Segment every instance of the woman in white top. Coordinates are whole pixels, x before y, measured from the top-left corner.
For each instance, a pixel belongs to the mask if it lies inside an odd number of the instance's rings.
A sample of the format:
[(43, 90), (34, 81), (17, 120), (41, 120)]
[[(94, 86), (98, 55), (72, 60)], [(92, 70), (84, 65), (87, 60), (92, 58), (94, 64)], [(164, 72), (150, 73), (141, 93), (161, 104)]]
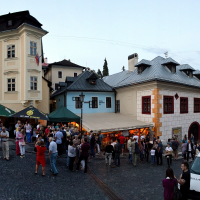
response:
[(170, 165), (172, 165), (172, 154), (173, 150), (170, 146), (170, 143), (167, 143), (167, 146), (165, 150), (165, 156), (167, 159), (168, 166), (170, 169)]

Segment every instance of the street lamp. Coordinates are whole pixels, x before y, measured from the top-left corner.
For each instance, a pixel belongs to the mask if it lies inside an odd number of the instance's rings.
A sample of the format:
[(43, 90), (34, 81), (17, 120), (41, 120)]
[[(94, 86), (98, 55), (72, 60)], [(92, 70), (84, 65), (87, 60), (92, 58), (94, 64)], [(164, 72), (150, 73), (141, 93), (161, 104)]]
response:
[(81, 105), (81, 138), (82, 136), (82, 121), (83, 115), (82, 117), (83, 113), (83, 105), (85, 94), (84, 96), (82, 91), (80, 95), (79, 94)]

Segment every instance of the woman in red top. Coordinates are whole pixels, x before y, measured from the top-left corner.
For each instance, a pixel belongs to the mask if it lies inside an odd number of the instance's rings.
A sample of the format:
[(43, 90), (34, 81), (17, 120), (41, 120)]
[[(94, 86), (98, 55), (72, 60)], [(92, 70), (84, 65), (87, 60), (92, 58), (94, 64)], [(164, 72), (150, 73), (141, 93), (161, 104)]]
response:
[(45, 153), (46, 149), (45, 145), (43, 141), (39, 141), (41, 142), (37, 142), (35, 145), (35, 146), (37, 149), (37, 154), (36, 165), (36, 169), (35, 174), (37, 174), (38, 168), (41, 163), (42, 167), (43, 175), (41, 176), (45, 176)]

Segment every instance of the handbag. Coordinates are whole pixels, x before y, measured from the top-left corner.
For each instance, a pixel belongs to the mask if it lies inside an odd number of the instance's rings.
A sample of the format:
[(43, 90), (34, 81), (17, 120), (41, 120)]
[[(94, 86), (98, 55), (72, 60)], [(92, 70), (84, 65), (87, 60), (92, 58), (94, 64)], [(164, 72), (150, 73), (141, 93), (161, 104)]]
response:
[(178, 187), (178, 185), (176, 182), (174, 185), (174, 193), (173, 198), (174, 200), (178, 200), (182, 199), (182, 195)]
[(27, 144), (24, 142), (22, 142), (21, 145), (24, 146)]

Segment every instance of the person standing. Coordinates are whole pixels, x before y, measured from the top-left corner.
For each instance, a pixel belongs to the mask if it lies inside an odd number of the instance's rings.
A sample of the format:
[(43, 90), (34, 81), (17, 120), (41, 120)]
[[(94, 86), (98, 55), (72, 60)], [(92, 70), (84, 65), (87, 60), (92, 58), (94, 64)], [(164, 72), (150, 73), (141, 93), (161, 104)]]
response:
[(119, 168), (120, 166), (120, 156), (122, 149), (120, 142), (120, 139), (117, 139), (117, 143), (114, 147), (115, 155), (115, 161), (114, 159), (115, 166), (112, 167), (118, 166)]
[(109, 159), (109, 166), (111, 166), (111, 163), (112, 153), (114, 150), (112, 144), (111, 146), (111, 141), (109, 141), (108, 144), (105, 149), (105, 161), (107, 166), (108, 162)]
[(50, 126), (47, 126), (47, 128), (45, 130), (46, 144), (47, 151), (49, 147), (49, 142), (48, 137), (51, 137), (49, 136), (50, 132)]
[(16, 138), (15, 136), (16, 142), (16, 155), (20, 155), (20, 151), (19, 142), (18, 136), (20, 132), (21, 134), (21, 123), (18, 127), (17, 125), (16, 132)]
[(2, 140), (2, 147), (3, 155), (3, 159), (7, 159), (5, 160), (9, 161), (9, 141), (8, 143), (9, 136), (9, 132), (7, 131), (6, 130), (4, 126), (3, 125), (2, 130), (0, 136)]
[(189, 166), (188, 162), (182, 162), (181, 167), (181, 168), (183, 172), (180, 176), (178, 180), (177, 178), (177, 181), (180, 185), (180, 189), (182, 196), (182, 200), (186, 200), (188, 199), (188, 195), (190, 188), (190, 173)]
[(59, 128), (56, 129), (57, 131), (55, 135), (55, 142), (57, 143), (58, 155), (59, 156), (63, 155), (62, 154), (62, 143), (63, 133), (59, 131)]
[[(133, 166), (136, 167), (137, 159), (137, 157), (139, 153), (139, 146), (137, 142), (136, 141), (137, 137), (136, 139), (135, 137), (133, 142), (131, 142), (132, 154)], [(137, 152), (136, 150), (137, 148)]]
[(55, 175), (59, 174), (58, 173), (58, 172), (56, 168), (57, 152), (57, 146), (56, 142), (54, 142), (52, 137), (50, 137), (49, 140), (50, 143), (49, 148), (49, 156), (51, 167), (51, 172)]
[(137, 144), (139, 140), (139, 135), (138, 137), (137, 132), (136, 130), (134, 137), (133, 135), (133, 139), (136, 139)]
[(132, 150), (131, 143), (133, 140), (133, 138), (129, 138), (128, 142), (127, 143), (127, 147), (129, 151), (129, 155), (128, 160), (129, 163), (132, 163)]
[(178, 158), (178, 144), (177, 140), (173, 138), (172, 145), (173, 152), (174, 156), (174, 160), (177, 160)]
[(98, 132), (96, 140), (97, 151), (97, 155), (101, 154), (100, 153), (100, 144), (101, 146), (100, 136)]
[(164, 200), (174, 200), (173, 196), (174, 194), (174, 186), (177, 185), (177, 181), (174, 175), (174, 173), (172, 169), (170, 168), (169, 167), (166, 171), (166, 175), (164, 180), (163, 178), (162, 184), (164, 188)]
[(74, 172), (74, 171), (73, 167), (76, 156), (76, 152), (75, 143), (74, 145), (72, 141), (70, 141), (68, 149), (69, 163), (69, 170), (73, 172)]
[(41, 127), (40, 122), (38, 122), (36, 129), (37, 127), (37, 131), (41, 130), (40, 129), (40, 125)]
[(149, 159), (149, 152), (150, 150), (149, 145), (149, 141), (148, 137), (146, 137), (145, 150), (145, 155), (147, 163), (148, 163)]
[(167, 146), (165, 150), (165, 156), (167, 159), (168, 167), (169, 169), (171, 164), (172, 166), (172, 153), (173, 149), (170, 147), (170, 143), (167, 143)]
[(190, 140), (188, 140), (187, 147), (187, 162), (189, 159), (190, 153), (192, 158), (194, 161), (193, 147), (193, 142), (192, 144)]
[[(157, 152), (157, 165), (161, 165), (162, 165), (162, 157), (163, 151), (163, 147), (162, 143), (160, 139), (158, 139), (158, 143)], [(159, 163), (159, 158), (161, 160), (160, 164)]]
[(155, 152), (156, 150), (152, 148), (150, 152), (151, 154), (151, 164), (155, 164)]
[(182, 154), (184, 158), (185, 162), (186, 161), (186, 157), (187, 147), (187, 142), (186, 144), (184, 139), (182, 142)]
[(91, 153), (94, 159), (95, 156), (95, 137), (93, 131), (92, 134), (90, 141), (90, 142)]
[(23, 129), (22, 132), (20, 128), (18, 135), (19, 142), (20, 154), (21, 154), (20, 158), (24, 158), (25, 156), (25, 139), (24, 141), (25, 133)]
[(121, 134), (121, 136), (119, 138), (122, 149), (122, 155), (123, 155), (125, 147), (125, 138), (123, 134)]
[(191, 132), (190, 140), (193, 145), (194, 145), (194, 136)]

